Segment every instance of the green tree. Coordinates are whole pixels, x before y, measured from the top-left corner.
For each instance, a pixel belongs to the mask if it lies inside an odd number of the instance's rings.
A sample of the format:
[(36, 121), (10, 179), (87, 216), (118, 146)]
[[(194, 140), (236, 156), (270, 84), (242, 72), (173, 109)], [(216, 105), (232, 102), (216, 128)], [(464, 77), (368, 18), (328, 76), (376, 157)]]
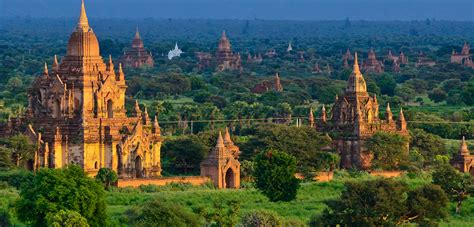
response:
[(196, 215), (188, 211), (183, 207), (177, 204), (168, 203), (158, 200), (153, 200), (145, 203), (133, 209), (128, 210), (129, 222), (130, 225), (140, 227), (150, 226), (155, 227), (163, 227), (172, 226), (179, 227), (196, 226), (201, 226), (199, 219)]
[(282, 222), (281, 217), (277, 214), (273, 212), (264, 210), (255, 210), (257, 211), (252, 211), (248, 213), (242, 217), (241, 225), (243, 226), (262, 227), (275, 227), (282, 226)]
[(411, 190), (406, 183), (390, 179), (380, 178), (380, 179), (364, 181), (349, 181), (345, 183), (345, 188), (338, 199), (326, 201), (327, 207), (321, 215), (314, 216), (310, 222), (310, 226), (331, 226), (340, 225), (363, 226), (388, 226), (397, 225), (414, 222), (417, 223), (433, 223), (446, 217), (445, 207), (447, 206), (447, 197), (441, 188), (431, 185), (425, 185), (415, 189)]
[(368, 150), (373, 153), (374, 157), (373, 163), (374, 167), (378, 167), (384, 169), (396, 169), (400, 163), (406, 161), (408, 157), (408, 152), (407, 147), (408, 139), (404, 136), (397, 134), (388, 133), (384, 132), (377, 132), (371, 137), (367, 140), (366, 145)]
[(254, 174), (256, 187), (273, 202), (280, 201), (290, 201), (295, 199), (296, 197), (300, 181), (295, 177), (296, 171), (296, 159), (292, 156), (286, 153), (272, 150), (270, 150), (261, 153), (255, 157), (255, 169)]
[(411, 129), (410, 132), (410, 148), (415, 149), (423, 156), (424, 166), (430, 165), (436, 162), (436, 155), (446, 155), (447, 153), (445, 148), (445, 144), (441, 137), (427, 132), (422, 129)]
[(116, 186), (117, 180), (118, 182), (118, 177), (116, 172), (109, 168), (100, 168), (95, 178), (101, 182), (104, 186), (104, 187), (107, 191), (112, 186)]
[(433, 89), (432, 91), (428, 93), (428, 97), (435, 102), (438, 103), (443, 101), (446, 100), (447, 96), (446, 92), (440, 89)]
[(197, 207), (194, 212), (200, 214), (200, 216), (204, 217), (207, 225), (214, 226), (235, 226), (238, 221), (238, 217), (240, 210), (240, 203), (239, 201), (220, 197), (213, 200), (213, 204), (212, 208), (204, 207)]
[(199, 170), (201, 162), (207, 154), (209, 152), (210, 148), (198, 140), (198, 136), (184, 137), (185, 136), (173, 139), (167, 140), (166, 139), (163, 145), (162, 151), (164, 159), (166, 159), (166, 164), (172, 172), (176, 173), (180, 173), (187, 174), (190, 172), (197, 173)]
[(86, 219), (77, 212), (76, 211), (66, 210), (60, 210), (59, 212), (55, 213), (49, 213), (46, 218), (47, 226), (56, 227), (89, 227), (89, 225)]
[(446, 193), (450, 200), (456, 202), (456, 213), (460, 214), (462, 202), (468, 198), (470, 194), (474, 193), (474, 177), (468, 173), (462, 173), (458, 171), (453, 167), (447, 164), (438, 166), (436, 170), (432, 174), (433, 184), (439, 185)]
[(54, 214), (62, 210), (68, 210), (77, 212), (86, 219), (90, 226), (104, 226), (107, 218), (105, 199), (105, 192), (102, 186), (95, 180), (86, 176), (85, 172), (78, 166), (72, 165), (61, 169), (40, 169), (36, 174), (33, 180), (20, 189), (20, 198), (17, 204), (17, 215), (19, 219), (34, 226), (43, 226), (47, 225), (46, 218), (48, 214)]
[(33, 158), (34, 156), (35, 149), (35, 145), (31, 143), (27, 136), (19, 134), (14, 136), (0, 139), (0, 145), (2, 145), (7, 148), (11, 150), (13, 159), (16, 166), (20, 166), (24, 165), (26, 161)]
[(12, 154), (11, 150), (2, 146), (0, 146), (0, 168), (9, 168), (13, 166), (12, 159)]

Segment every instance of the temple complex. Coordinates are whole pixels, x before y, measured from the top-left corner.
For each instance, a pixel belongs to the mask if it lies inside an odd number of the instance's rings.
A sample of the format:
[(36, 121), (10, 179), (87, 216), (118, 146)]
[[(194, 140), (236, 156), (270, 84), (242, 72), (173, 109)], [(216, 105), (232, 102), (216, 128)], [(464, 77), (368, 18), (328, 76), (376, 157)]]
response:
[[(28, 136), (36, 143), (37, 147), (32, 165), (32, 169), (45, 168), (59, 168), (72, 163), (81, 166), (88, 175), (95, 175), (99, 169), (105, 167), (116, 171), (121, 178), (137, 178), (161, 176), (160, 150), (162, 141), (158, 122), (156, 118), (152, 122), (146, 110), (142, 112), (137, 102), (132, 117), (127, 117), (125, 106), (125, 94), (127, 87), (124, 74), (120, 63), (116, 68), (111, 58), (105, 63), (99, 53), (99, 43), (95, 34), (89, 25), (83, 1), (79, 21), (68, 42), (66, 55), (58, 62), (56, 57), (51, 71), (45, 64), (43, 75), (36, 78), (29, 90), (29, 106), (26, 118), (30, 124), (26, 128)], [(12, 125), (18, 122), (13, 120)]]
[(461, 172), (466, 173), (471, 173), (471, 175), (474, 175), (474, 155), (471, 155), (468, 149), (467, 144), (465, 140), (465, 136), (464, 138), (463, 136), (459, 151), (450, 161), (450, 164)]
[(147, 52), (142, 41), (139, 32), (137, 27), (137, 29), (135, 35), (134, 39), (133, 37), (131, 48), (127, 49), (122, 56), (119, 61), (123, 66), (124, 67), (138, 68), (145, 67), (153, 67), (154, 65), (154, 61), (151, 53)]
[(219, 133), (216, 145), (209, 154), (207, 158), (201, 162), (200, 166), (201, 170), (201, 176), (209, 177), (214, 184), (218, 188), (240, 188), (240, 163), (237, 158), (238, 158), (240, 152), (239, 148), (235, 145), (231, 139), (230, 134), (228, 128), (226, 128), (224, 139), (220, 131)]
[(359, 68), (358, 61), (356, 52), (354, 59), (353, 71), (348, 80), (348, 84), (342, 97), (336, 97), (335, 103), (332, 109), (332, 118), (326, 123), (326, 112), (324, 108), (320, 123), (318, 123), (318, 131), (337, 132), (338, 137), (334, 139), (334, 144), (341, 157), (341, 168), (350, 168), (354, 167), (364, 169), (370, 169), (373, 157), (372, 153), (367, 150), (364, 144), (366, 139), (370, 138), (373, 134), (380, 131), (400, 134), (408, 137), (408, 131), (406, 127), (406, 122), (402, 110), (400, 110), (399, 119), (395, 121), (389, 105), (387, 105), (385, 120), (379, 119), (379, 106), (376, 96), (372, 97), (368, 94), (365, 80)]
[(384, 72), (383, 65), (380, 61), (377, 60), (374, 50), (373, 51), (372, 47), (368, 54), (368, 58), (363, 62), (362, 66), (362, 70), (366, 73), (380, 73)]
[(456, 51), (453, 49), (451, 56), (451, 60), (450, 58), (451, 63), (459, 64), (463, 64), (464, 60), (465, 60), (471, 57), (470, 51), (470, 47), (468, 43), (466, 42), (465, 42), (460, 53)]
[(431, 67), (437, 64), (436, 63), (436, 62), (430, 59), (425, 55), (423, 51), (420, 51), (418, 55), (418, 59), (416, 63), (415, 64), (416, 67), (427, 66)]
[(216, 56), (217, 66), (216, 70), (218, 71), (231, 70), (239, 70), (239, 71), (243, 70), (242, 64), (241, 61), (241, 57), (239, 53), (236, 54), (232, 51), (230, 42), (226, 35), (225, 31), (223, 31), (220, 39), (218, 43), (218, 48), (216, 52)]

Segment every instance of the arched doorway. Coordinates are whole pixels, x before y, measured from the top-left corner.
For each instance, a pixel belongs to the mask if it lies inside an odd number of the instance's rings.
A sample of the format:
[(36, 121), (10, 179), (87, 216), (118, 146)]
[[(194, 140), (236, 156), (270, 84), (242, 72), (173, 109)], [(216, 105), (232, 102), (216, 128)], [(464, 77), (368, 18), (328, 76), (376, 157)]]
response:
[(142, 161), (140, 156), (137, 156), (135, 160), (135, 168), (136, 178), (141, 178), (143, 177), (142, 170)]
[(234, 173), (232, 169), (230, 168), (226, 171), (225, 178), (225, 187), (228, 188), (235, 188), (235, 184)]
[(113, 101), (109, 99), (107, 102), (107, 117), (109, 118), (113, 118)]
[(61, 115), (60, 111), (61, 111), (60, 105), (60, 101), (56, 99), (53, 102), (53, 118), (59, 118)]

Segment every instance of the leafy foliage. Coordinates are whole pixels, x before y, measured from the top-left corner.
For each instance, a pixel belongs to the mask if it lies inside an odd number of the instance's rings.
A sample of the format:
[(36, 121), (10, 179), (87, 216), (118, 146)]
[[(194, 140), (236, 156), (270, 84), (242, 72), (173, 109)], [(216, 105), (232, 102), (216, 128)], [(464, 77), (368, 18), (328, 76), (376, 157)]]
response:
[(85, 218), (90, 226), (104, 226), (107, 218), (106, 210), (106, 206), (104, 198), (105, 194), (103, 187), (96, 181), (86, 176), (82, 169), (78, 166), (73, 165), (60, 169), (40, 169), (36, 174), (33, 181), (29, 182), (23, 187), (21, 187), (20, 194), (21, 197), (17, 204), (17, 215), (21, 220), (34, 226), (44, 226), (47, 222), (46, 217), (50, 214), (54, 214), (62, 210), (66, 210), (75, 211)]
[(433, 180), (433, 184), (439, 185), (446, 193), (451, 201), (457, 202), (456, 207), (456, 213), (460, 213), (461, 209), (462, 203), (470, 194), (474, 193), (474, 177), (468, 173), (461, 173), (449, 165), (441, 165), (433, 172), (432, 176)]
[(256, 187), (273, 202), (280, 201), (290, 201), (295, 199), (296, 197), (299, 186), (299, 180), (295, 178), (296, 170), (296, 159), (292, 156), (283, 152), (273, 150), (269, 150), (261, 153), (255, 157), (255, 169), (254, 174)]
[(89, 224), (88, 224), (86, 219), (79, 214), (78, 212), (69, 210), (60, 210), (59, 212), (55, 213), (49, 213), (46, 217), (46, 219), (48, 226), (57, 227), (89, 227)]
[(200, 164), (209, 151), (211, 149), (203, 143), (198, 137), (194, 136), (188, 137), (180, 137), (173, 139), (166, 140), (163, 145), (162, 151), (165, 161), (166, 165), (164, 165), (165, 169), (173, 173), (181, 173), (186, 174), (199, 172)]
[(448, 201), (446, 196), (441, 188), (431, 185), (425, 185), (412, 190), (404, 183), (390, 179), (382, 179), (363, 181), (349, 181), (345, 183), (345, 187), (339, 199), (326, 201), (327, 207), (321, 215), (311, 218), (310, 226), (331, 225), (379, 226), (396, 225), (413, 222), (422, 224), (433, 223), (447, 216), (445, 209)]
[(116, 172), (109, 168), (100, 168), (95, 178), (101, 182), (104, 186), (104, 187), (107, 191), (112, 186), (116, 186), (116, 185), (118, 181), (118, 177)]
[(280, 217), (276, 214), (273, 212), (262, 210), (256, 210), (258, 211), (253, 211), (243, 216), (242, 219), (241, 223), (243, 226), (264, 227), (272, 226), (273, 227), (282, 226), (282, 222)]
[(174, 226), (178, 227), (183, 226), (200, 226), (199, 219), (196, 215), (187, 211), (182, 207), (176, 204), (166, 203), (162, 201), (157, 200), (153, 200), (143, 204), (142, 206), (132, 209), (128, 211), (129, 223), (134, 226)]
[(377, 132), (371, 137), (367, 140), (366, 145), (368, 150), (373, 153), (374, 157), (373, 164), (375, 168), (390, 169), (397, 169), (400, 163), (406, 161), (408, 157), (408, 149), (407, 151), (408, 138), (402, 135), (383, 132)]

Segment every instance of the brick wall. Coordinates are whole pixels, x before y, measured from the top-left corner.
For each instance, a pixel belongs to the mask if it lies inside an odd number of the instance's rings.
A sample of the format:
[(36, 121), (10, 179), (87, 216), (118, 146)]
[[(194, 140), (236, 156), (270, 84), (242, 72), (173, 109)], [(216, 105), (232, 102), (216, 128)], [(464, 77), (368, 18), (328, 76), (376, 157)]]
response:
[(189, 183), (193, 185), (201, 185), (206, 183), (210, 181), (211, 180), (207, 177), (199, 176), (187, 176), (183, 177), (163, 177), (159, 178), (143, 179), (120, 179), (118, 182), (118, 187), (138, 187), (141, 185), (148, 185), (150, 184), (159, 186), (163, 186), (170, 183)]

